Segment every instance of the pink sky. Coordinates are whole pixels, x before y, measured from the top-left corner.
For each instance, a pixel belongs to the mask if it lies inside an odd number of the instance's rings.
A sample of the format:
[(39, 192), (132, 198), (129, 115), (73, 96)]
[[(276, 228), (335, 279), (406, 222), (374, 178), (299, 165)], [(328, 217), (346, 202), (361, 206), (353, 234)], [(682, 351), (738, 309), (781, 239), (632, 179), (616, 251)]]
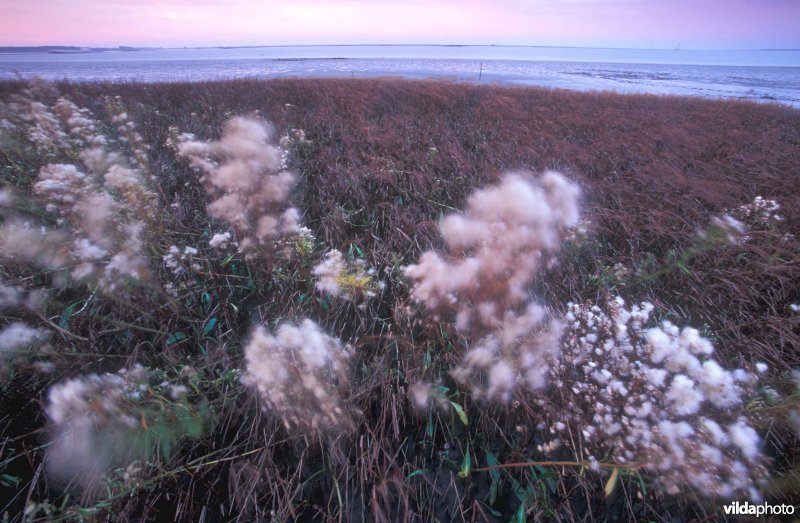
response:
[(0, 45), (179, 46), (380, 43), (430, 43), (552, 45), (671, 48), (679, 44), (685, 49), (754, 48), (800, 48), (800, 0), (365, 0), (223, 0), (0, 0)]

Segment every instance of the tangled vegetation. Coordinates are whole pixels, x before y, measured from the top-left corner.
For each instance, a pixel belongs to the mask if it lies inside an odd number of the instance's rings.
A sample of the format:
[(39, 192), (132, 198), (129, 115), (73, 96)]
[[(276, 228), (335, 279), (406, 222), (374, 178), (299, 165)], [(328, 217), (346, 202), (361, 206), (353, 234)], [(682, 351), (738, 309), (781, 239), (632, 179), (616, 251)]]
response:
[(723, 504), (734, 500), (794, 504), (799, 487), (800, 364), (800, 193), (789, 180), (800, 170), (800, 113), (788, 107), (739, 102), (397, 80), (287, 80), (182, 84), (54, 84), (36, 81), (0, 83), (0, 500), (0, 514), (10, 521), (122, 520), (243, 521), (665, 520), (720, 517)]

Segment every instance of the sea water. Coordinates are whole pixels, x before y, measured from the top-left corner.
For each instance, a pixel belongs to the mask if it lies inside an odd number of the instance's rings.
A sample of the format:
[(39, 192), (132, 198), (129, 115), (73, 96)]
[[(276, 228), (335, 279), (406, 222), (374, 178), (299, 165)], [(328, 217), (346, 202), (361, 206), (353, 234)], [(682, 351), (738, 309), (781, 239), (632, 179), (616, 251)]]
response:
[(238, 78), (316, 77), (351, 77), (356, 78), (390, 76), (425, 79), (432, 78), (485, 83), (507, 83), (582, 90), (600, 90), (772, 101), (800, 108), (800, 50), (716, 51), (505, 46), (372, 45), (334, 46), (282, 46), (227, 48), (148, 49), (76, 53), (0, 53), (0, 79), (37, 76), (48, 80), (93, 81), (139, 81), (148, 82), (216, 80)]

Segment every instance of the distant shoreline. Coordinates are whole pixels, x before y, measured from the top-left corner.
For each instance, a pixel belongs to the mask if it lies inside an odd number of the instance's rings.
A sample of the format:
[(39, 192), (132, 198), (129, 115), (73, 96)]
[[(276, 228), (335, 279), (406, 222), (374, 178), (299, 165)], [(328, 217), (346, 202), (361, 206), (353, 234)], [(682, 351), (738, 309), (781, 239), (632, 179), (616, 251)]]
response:
[(56, 54), (83, 54), (107, 52), (109, 51), (126, 52), (160, 49), (161, 48), (137, 47), (122, 46), (114, 47), (91, 47), (69, 46), (61, 46), (54, 45), (50, 46), (0, 46), (0, 54), (37, 54), (41, 53)]
[(0, 55), (0, 78), (10, 79), (32, 77), (51, 80), (128, 82), (132, 81), (157, 82), (222, 80), (236, 78), (322, 77), (401, 77), (417, 79), (444, 78), (470, 82), (533, 85), (555, 88), (699, 96), (706, 98), (730, 98), (783, 103), (800, 109), (800, 52), (657, 50), (625, 50), (523, 46), (417, 45), (384, 45), (239, 47), (235, 48), (86, 48), (59, 46), (18, 48), (28, 52)]
[(240, 49), (317, 47), (321, 48), (336, 47), (430, 47), (453, 48), (475, 48), (560, 49), (613, 50), (652, 51), (723, 52), (798, 52), (800, 48), (717, 49), (690, 49), (629, 47), (549, 45), (495, 44), (371, 44), (362, 43), (360, 44), (294, 44), (272, 45), (236, 45), (232, 46), (224, 45), (211, 46), (143, 47), (127, 46), (105, 47), (48, 45), (42, 46), (0, 46), (0, 54), (37, 54), (41, 53), (56, 54), (88, 54), (92, 53), (192, 49), (196, 50), (215, 49)]

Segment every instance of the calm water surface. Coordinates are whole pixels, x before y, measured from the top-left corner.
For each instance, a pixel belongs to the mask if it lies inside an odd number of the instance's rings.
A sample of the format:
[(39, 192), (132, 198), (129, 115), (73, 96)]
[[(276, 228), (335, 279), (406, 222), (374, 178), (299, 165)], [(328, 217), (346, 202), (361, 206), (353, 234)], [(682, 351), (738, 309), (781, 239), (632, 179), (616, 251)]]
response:
[(394, 76), (413, 78), (446, 78), (470, 82), (523, 84), (559, 88), (744, 99), (779, 102), (800, 108), (800, 50), (716, 51), (489, 46), (291, 46), (280, 47), (161, 49), (64, 54), (35, 53), (0, 54), (0, 79), (36, 76), (51, 80), (92, 81), (195, 81), (240, 78), (308, 77), (361, 77)]

